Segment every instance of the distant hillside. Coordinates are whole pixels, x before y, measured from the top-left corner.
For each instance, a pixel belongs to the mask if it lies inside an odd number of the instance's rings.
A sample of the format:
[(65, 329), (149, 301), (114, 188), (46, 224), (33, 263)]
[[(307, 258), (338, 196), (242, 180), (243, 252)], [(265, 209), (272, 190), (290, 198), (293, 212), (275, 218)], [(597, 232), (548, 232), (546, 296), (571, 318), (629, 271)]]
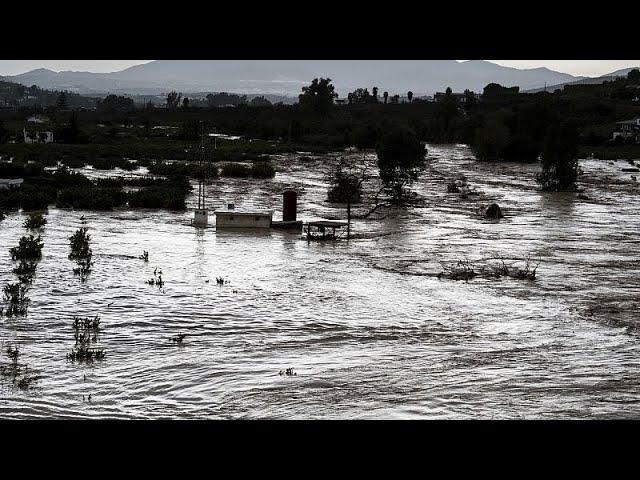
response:
[[(38, 105), (41, 106), (48, 106), (56, 104), (60, 93), (59, 91), (47, 90), (34, 85), (29, 87), (17, 83), (4, 81), (0, 78), (0, 107), (21, 107)], [(73, 107), (86, 107), (95, 105), (95, 98), (83, 96), (73, 93), (66, 93), (66, 105)]]
[(65, 90), (92, 95), (109, 93), (147, 95), (157, 95), (172, 89), (185, 92), (223, 91), (248, 94), (266, 94), (297, 97), (302, 87), (316, 77), (330, 77), (341, 97), (358, 87), (379, 87), (380, 91), (402, 94), (410, 90), (417, 96), (443, 91), (449, 86), (455, 91), (469, 90), (480, 91), (486, 84), (494, 82), (507, 86), (518, 86), (523, 90), (541, 87), (545, 82), (550, 85), (573, 81), (580, 78), (543, 68), (521, 69), (506, 67), (482, 60), (459, 62), (451, 60), (201, 60), (158, 60), (110, 73), (72, 72), (67, 71), (58, 73), (45, 69), (38, 69), (6, 79), (25, 85), (37, 85), (42, 88)]
[[(546, 86), (546, 91), (552, 92), (558, 89), (563, 89), (565, 85), (595, 84), (600, 84), (609, 81), (613, 81), (617, 78), (622, 77), (626, 77), (629, 72), (630, 71), (635, 68), (640, 68), (640, 67), (628, 67), (630, 68), (621, 69), (599, 77), (589, 78), (584, 78), (579, 80)], [(545, 87), (535, 89), (525, 90), (524, 93), (537, 93), (545, 90)]]

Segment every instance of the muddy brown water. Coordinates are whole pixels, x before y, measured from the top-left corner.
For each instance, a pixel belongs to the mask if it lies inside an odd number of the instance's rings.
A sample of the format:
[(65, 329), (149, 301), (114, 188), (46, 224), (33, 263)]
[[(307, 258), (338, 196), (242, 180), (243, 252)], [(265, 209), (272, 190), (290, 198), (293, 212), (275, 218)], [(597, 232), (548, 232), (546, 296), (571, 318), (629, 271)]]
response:
[[(42, 259), (29, 294), (31, 302), (27, 318), (0, 318), (1, 364), (7, 364), (6, 347), (18, 344), (22, 361), (40, 378), (30, 390), (15, 389), (5, 379), (0, 385), (0, 418), (637, 418), (640, 414), (640, 338), (637, 331), (640, 278), (638, 183), (622, 170), (628, 163), (582, 159), (581, 193), (541, 193), (534, 184), (538, 165), (485, 164), (475, 161), (466, 146), (429, 146), (429, 166), (414, 187), (423, 204), (405, 211), (381, 210), (366, 220), (355, 220), (353, 240), (330, 243), (308, 243), (295, 234), (273, 231), (261, 234), (196, 230), (188, 224), (192, 213), (122, 210), (106, 213), (49, 209)], [(274, 157), (278, 172), (274, 180), (221, 179), (208, 187), (210, 207), (215, 209), (232, 200), (243, 206), (274, 208), (280, 219), (282, 187), (293, 185), (299, 190), (299, 218), (343, 218), (346, 210), (326, 204), (326, 172), (334, 156), (302, 158), (302, 154)], [(521, 267), (527, 255), (539, 263), (536, 281), (476, 278), (468, 282), (437, 279), (442, 268), (463, 258), (480, 267), (499, 260)], [(65, 357), (74, 345), (72, 315), (101, 316), (100, 346), (107, 351), (105, 360), (89, 365), (68, 362)], [(79, 227), (82, 214), (91, 233), (95, 265), (85, 284), (73, 275), (67, 238)], [(8, 251), (24, 233), (22, 213), (11, 213), (0, 225), (0, 286), (15, 281)], [(446, 183), (462, 175), (478, 195), (447, 193)], [(498, 222), (484, 219), (479, 212), (491, 202), (499, 203), (506, 217)], [(146, 284), (156, 268), (162, 269), (163, 290)], [(180, 333), (187, 334), (181, 345), (169, 340)], [(295, 376), (278, 375), (285, 368), (294, 368)], [(221, 287), (214, 280), (220, 275), (230, 282)], [(137, 257), (149, 250), (148, 264)], [(376, 189), (376, 179), (368, 184), (369, 193)]]

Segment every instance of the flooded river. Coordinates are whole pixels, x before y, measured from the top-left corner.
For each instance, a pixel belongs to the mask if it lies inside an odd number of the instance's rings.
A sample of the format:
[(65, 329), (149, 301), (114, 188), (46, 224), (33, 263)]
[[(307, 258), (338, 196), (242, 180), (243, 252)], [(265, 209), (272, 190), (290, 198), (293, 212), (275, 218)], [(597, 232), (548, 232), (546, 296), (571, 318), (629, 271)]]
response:
[[(198, 230), (189, 225), (192, 213), (122, 210), (104, 213), (50, 209), (43, 233), (43, 256), (28, 295), (31, 300), (27, 318), (0, 318), (1, 361), (6, 364), (6, 346), (19, 345), (21, 360), (40, 378), (30, 390), (15, 389), (6, 381), (0, 385), (0, 418), (219, 418), (338, 419), (371, 418), (636, 418), (640, 416), (640, 337), (637, 330), (640, 289), (640, 185), (622, 170), (628, 162), (582, 160), (581, 195), (541, 193), (534, 184), (538, 165), (476, 163), (466, 146), (430, 146), (428, 167), (413, 187), (423, 204), (405, 211), (384, 210), (354, 222), (353, 240), (309, 244), (298, 235), (276, 231), (260, 234)], [(276, 156), (277, 176), (272, 180), (220, 179), (208, 187), (210, 208), (220, 208), (227, 199), (243, 205), (273, 208), (280, 219), (282, 187), (292, 185), (299, 189), (298, 218), (344, 218), (345, 210), (327, 205), (325, 176), (331, 157)], [(464, 282), (437, 278), (444, 266), (465, 258), (479, 267), (500, 260), (520, 266), (528, 255), (539, 264), (536, 281), (477, 278)], [(106, 350), (106, 359), (89, 365), (67, 362), (66, 355), (74, 345), (72, 316), (101, 316), (100, 346)], [(72, 273), (68, 237), (79, 227), (81, 215), (85, 215), (96, 265), (85, 284)], [(24, 233), (24, 214), (12, 213), (0, 224), (0, 286), (15, 281), (8, 251)], [(477, 193), (466, 198), (447, 192), (446, 184), (462, 174)], [(501, 205), (505, 218), (498, 222), (484, 219), (479, 211), (493, 201)], [(162, 270), (163, 288), (147, 285), (156, 268)], [(169, 340), (177, 334), (187, 334), (181, 345)], [(278, 375), (285, 368), (294, 368), (295, 376)], [(220, 275), (230, 282), (222, 287), (215, 283)], [(149, 263), (137, 257), (148, 250)], [(193, 206), (197, 188), (188, 201)]]

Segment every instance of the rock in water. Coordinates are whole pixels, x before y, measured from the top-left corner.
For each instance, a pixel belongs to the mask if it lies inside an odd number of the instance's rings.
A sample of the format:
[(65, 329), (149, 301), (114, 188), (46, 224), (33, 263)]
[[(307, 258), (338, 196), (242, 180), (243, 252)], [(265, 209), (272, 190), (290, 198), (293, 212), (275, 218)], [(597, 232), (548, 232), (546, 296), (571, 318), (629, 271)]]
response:
[(487, 218), (498, 219), (503, 218), (503, 215), (501, 209), (498, 204), (494, 203), (487, 208), (485, 215)]

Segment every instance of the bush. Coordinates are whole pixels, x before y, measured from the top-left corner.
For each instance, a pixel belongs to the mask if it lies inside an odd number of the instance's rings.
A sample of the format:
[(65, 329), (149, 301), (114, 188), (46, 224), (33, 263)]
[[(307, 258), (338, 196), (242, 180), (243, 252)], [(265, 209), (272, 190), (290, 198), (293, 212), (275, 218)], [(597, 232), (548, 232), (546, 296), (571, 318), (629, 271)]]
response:
[(376, 146), (376, 150), (381, 180), (385, 186), (393, 190), (394, 198), (399, 202), (402, 198), (403, 187), (417, 178), (418, 174), (424, 167), (425, 149), (411, 129), (395, 128), (382, 135)]
[(61, 167), (56, 170), (53, 175), (54, 185), (59, 188), (64, 188), (84, 186), (89, 186), (93, 184), (87, 177), (80, 173), (71, 171), (66, 167)]
[(540, 151), (540, 147), (530, 136), (518, 135), (510, 138), (506, 145), (502, 151), (501, 156), (505, 161), (528, 162), (533, 162), (537, 161)]
[(36, 237), (30, 235), (21, 237), (18, 246), (9, 249), (12, 260), (22, 260), (41, 259), (41, 252), (44, 244), (41, 240), (40, 236)]
[(472, 147), (477, 158), (481, 160), (497, 160), (502, 156), (503, 150), (509, 142), (509, 132), (502, 119), (496, 116), (492, 116), (486, 120), (482, 126), (477, 129)]
[(44, 218), (42, 214), (38, 213), (32, 213), (24, 223), (24, 228), (29, 229), (38, 229), (44, 227), (48, 221)]
[(251, 170), (252, 177), (257, 178), (273, 178), (276, 172), (274, 167), (270, 162), (262, 161), (257, 162), (253, 163)]
[(222, 167), (221, 175), (225, 177), (234, 177), (245, 178), (250, 176), (252, 172), (252, 168), (246, 165), (237, 163), (224, 163)]
[(111, 170), (117, 167), (123, 170), (131, 171), (138, 168), (137, 164), (121, 157), (113, 156), (109, 156), (105, 157), (99, 157), (89, 160), (89, 164), (95, 169), (102, 170)]
[(125, 205), (127, 200), (127, 194), (120, 188), (108, 187), (106, 188), (91, 186), (89, 187), (78, 187), (68, 188), (60, 191), (58, 196), (57, 205), (60, 208), (71, 208), (93, 210), (112, 210), (113, 208)]
[[(194, 163), (178, 162), (174, 162), (170, 163), (166, 162), (151, 162), (146, 165), (150, 173), (154, 175), (169, 176), (187, 176), (197, 178), (201, 175), (201, 171), (198, 165)], [(217, 166), (209, 164), (205, 166), (207, 177), (212, 178), (218, 177)]]
[(577, 131), (573, 126), (566, 124), (561, 125), (552, 125), (547, 134), (542, 154), (542, 171), (538, 177), (538, 181), (544, 190), (557, 191), (575, 190), (575, 186), (578, 175), (578, 148)]
[(185, 194), (182, 190), (152, 186), (130, 193), (129, 198), (129, 206), (133, 208), (165, 208), (171, 210), (184, 210), (186, 207), (185, 198)]
[(157, 181), (151, 185), (129, 194), (129, 206), (133, 208), (163, 208), (171, 210), (184, 210), (186, 206), (185, 198), (187, 194), (192, 188), (187, 177), (183, 176)]

